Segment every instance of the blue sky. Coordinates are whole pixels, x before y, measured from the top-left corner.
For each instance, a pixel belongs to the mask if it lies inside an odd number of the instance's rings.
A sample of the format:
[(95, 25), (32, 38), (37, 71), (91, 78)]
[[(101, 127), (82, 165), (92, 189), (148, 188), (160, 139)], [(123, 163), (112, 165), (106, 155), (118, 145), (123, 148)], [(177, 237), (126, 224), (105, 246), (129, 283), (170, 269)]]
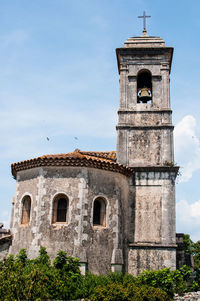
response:
[(10, 217), (11, 201), (15, 191), (15, 182), (12, 178), (10, 170), (11, 163), (39, 156), (43, 154), (69, 152), (77, 148), (84, 150), (116, 150), (116, 135), (117, 111), (119, 104), (119, 79), (114, 48), (121, 47), (128, 37), (142, 35), (142, 21), (136, 17), (142, 14), (144, 9), (152, 17), (147, 20), (148, 35), (163, 37), (167, 46), (175, 47), (171, 77), (171, 101), (173, 112), (173, 122), (175, 126), (175, 162), (181, 166), (181, 175), (177, 182), (177, 231), (191, 234), (192, 239), (200, 240), (200, 191), (199, 187), (200, 171), (200, 94), (199, 90), (200, 50), (200, 20), (199, 16), (200, 4), (198, 0), (189, 1), (127, 0), (36, 0), (32, 1), (22, 0), (0, 0), (0, 7), (0, 154), (0, 220), (8, 226)]

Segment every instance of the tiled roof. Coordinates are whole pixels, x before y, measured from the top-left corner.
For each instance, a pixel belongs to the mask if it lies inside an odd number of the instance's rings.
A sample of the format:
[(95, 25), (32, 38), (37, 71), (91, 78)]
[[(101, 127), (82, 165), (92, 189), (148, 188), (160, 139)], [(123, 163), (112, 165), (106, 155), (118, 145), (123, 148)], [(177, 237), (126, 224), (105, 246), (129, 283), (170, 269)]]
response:
[(18, 171), (30, 169), (35, 167), (48, 166), (74, 166), (89, 167), (112, 171), (117, 172), (127, 175), (133, 174), (131, 169), (116, 162), (116, 151), (106, 152), (91, 152), (81, 151), (77, 149), (73, 152), (64, 154), (46, 155), (36, 158), (11, 164), (11, 170), (15, 179)]

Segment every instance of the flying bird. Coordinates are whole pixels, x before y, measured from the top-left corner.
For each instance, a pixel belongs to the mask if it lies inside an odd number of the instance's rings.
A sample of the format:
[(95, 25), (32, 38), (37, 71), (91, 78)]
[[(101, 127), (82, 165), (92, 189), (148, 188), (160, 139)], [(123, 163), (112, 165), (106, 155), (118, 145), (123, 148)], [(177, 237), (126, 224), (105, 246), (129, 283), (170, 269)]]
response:
[(47, 141), (49, 141), (51, 139), (48, 137), (46, 137)]

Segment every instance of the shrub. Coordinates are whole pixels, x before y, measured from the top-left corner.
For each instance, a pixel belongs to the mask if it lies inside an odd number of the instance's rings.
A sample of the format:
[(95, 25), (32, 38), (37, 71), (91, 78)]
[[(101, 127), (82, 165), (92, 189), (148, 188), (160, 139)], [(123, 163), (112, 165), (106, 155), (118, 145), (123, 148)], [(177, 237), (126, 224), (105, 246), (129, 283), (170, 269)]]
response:
[(91, 301), (144, 301), (142, 300), (149, 301), (165, 301), (172, 300), (167, 294), (167, 293), (158, 288), (157, 288), (146, 286), (137, 287), (132, 284), (126, 287), (122, 284), (118, 283), (110, 283), (104, 286), (97, 286), (94, 290), (94, 292), (91, 297)]
[(145, 271), (138, 276), (135, 283), (138, 285), (148, 285), (153, 287), (160, 288), (164, 291), (170, 296), (172, 297), (175, 293), (182, 293), (186, 292), (188, 288), (188, 284), (187, 282), (189, 279), (192, 272), (191, 271), (187, 266), (183, 266), (180, 270), (171, 271), (169, 268), (165, 268), (161, 270), (153, 271)]
[(130, 295), (130, 296), (134, 296), (129, 300), (140, 301), (144, 301), (142, 300), (149, 301), (165, 301), (172, 300), (168, 295), (168, 294), (159, 288), (156, 288), (148, 286), (142, 286), (138, 287), (133, 285), (129, 285), (128, 287), (128, 291)]

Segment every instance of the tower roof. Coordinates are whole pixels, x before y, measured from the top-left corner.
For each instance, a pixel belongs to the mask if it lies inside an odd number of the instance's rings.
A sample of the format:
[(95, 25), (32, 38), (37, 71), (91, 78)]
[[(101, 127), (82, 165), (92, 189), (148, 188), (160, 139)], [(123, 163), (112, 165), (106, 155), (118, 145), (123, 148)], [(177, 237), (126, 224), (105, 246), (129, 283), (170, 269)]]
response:
[(141, 36), (130, 37), (124, 42), (124, 46), (120, 48), (117, 48), (116, 51), (118, 66), (119, 74), (120, 72), (120, 65), (125, 63), (123, 62), (127, 61), (128, 62), (125, 58), (126, 57), (132, 56), (137, 57), (141, 59), (142, 54), (143, 55), (147, 55), (153, 57), (160, 55), (162, 55), (169, 64), (169, 68), (171, 71), (171, 65), (173, 53), (173, 48), (171, 47), (166, 47), (164, 40), (162, 38), (153, 36), (148, 36), (145, 30)]
[(135, 47), (141, 48), (145, 47), (146, 48), (152, 47), (153, 48), (162, 47), (166, 47), (163, 39), (159, 37), (149, 36), (145, 34), (141, 35), (143, 36), (133, 37), (131, 37), (126, 40), (124, 44), (124, 47), (127, 48), (137, 48)]

